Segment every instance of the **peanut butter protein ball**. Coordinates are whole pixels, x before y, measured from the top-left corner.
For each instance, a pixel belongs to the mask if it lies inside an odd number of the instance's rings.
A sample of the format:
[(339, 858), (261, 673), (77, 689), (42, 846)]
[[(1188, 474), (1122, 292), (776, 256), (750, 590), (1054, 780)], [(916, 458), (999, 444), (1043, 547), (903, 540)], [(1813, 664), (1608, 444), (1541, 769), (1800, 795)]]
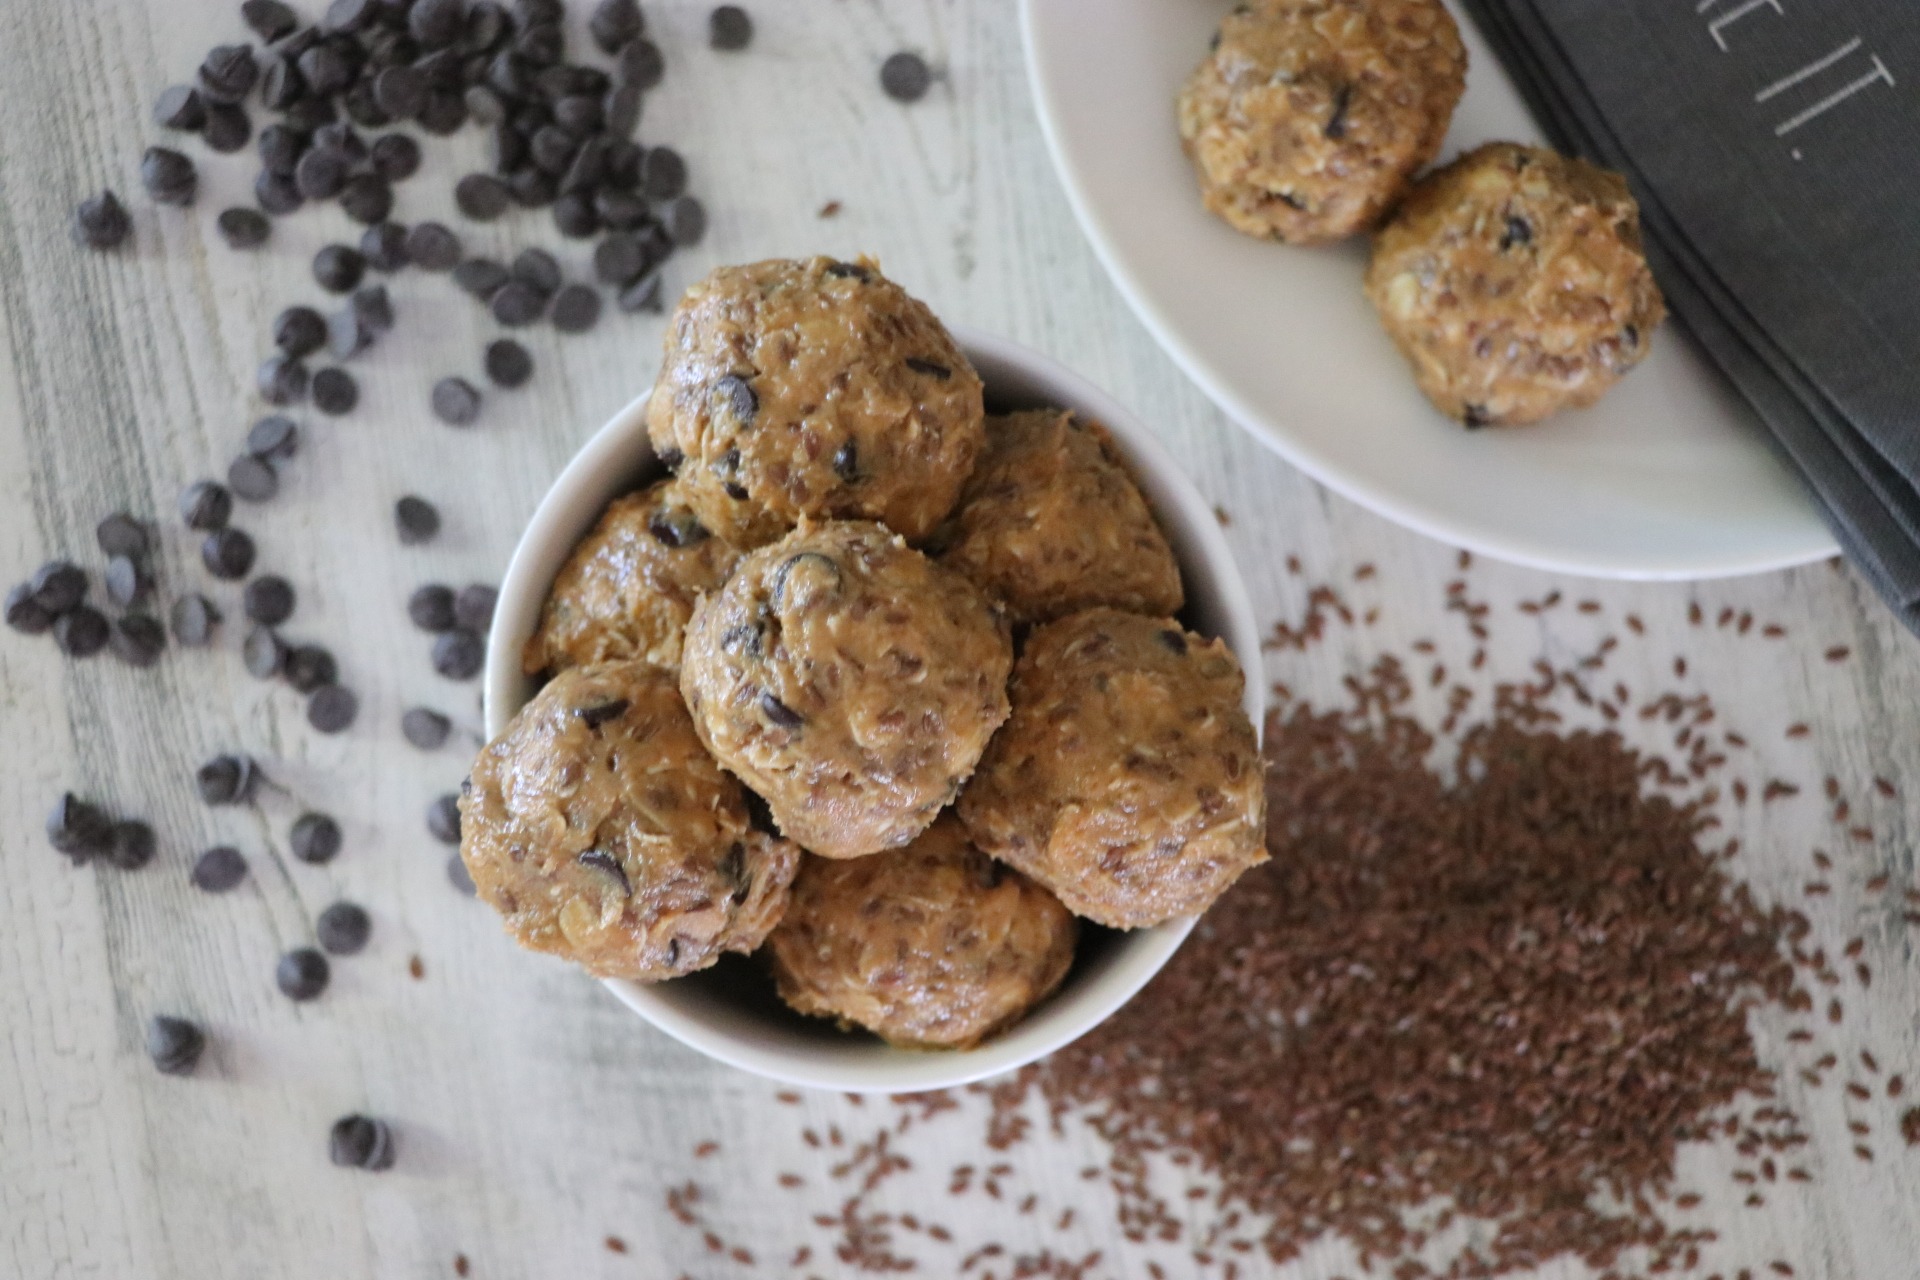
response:
[(1015, 1023), (1060, 984), (1072, 964), (1078, 924), (1058, 900), (1023, 875), (974, 848), (959, 820), (946, 813), (909, 845), (883, 857), (836, 861), (808, 857), (803, 863), (787, 913), (767, 942), (781, 999), (802, 1013), (830, 1017), (871, 1030), (893, 1045), (916, 1048), (968, 1049)]
[(1264, 0), (1238, 8), (1223, 21), (1213, 50), (1192, 74), (1178, 100), (1178, 127), (1209, 209), (1245, 234), (1305, 245), (1336, 240), (1373, 227), (1405, 191), (1414, 174), (1436, 156), (1465, 83), (1466, 55), (1457, 28), (1440, 0)]
[(1041, 622), (1101, 604), (1162, 617), (1179, 611), (1184, 599), (1179, 567), (1166, 540), (1106, 431), (1063, 410), (1046, 408), (987, 419), (987, 446), (954, 514), (935, 536), (939, 562), (961, 573), (1005, 604), (1015, 625)]
[(508, 932), (523, 946), (573, 960), (599, 976), (656, 982), (708, 967), (725, 951), (752, 952), (781, 917), (801, 854), (791, 843), (751, 828), (743, 789), (703, 749), (670, 674), (639, 660), (570, 668), (551, 681), (480, 754), (461, 802), (461, 855), (481, 897), (503, 916)]
[(648, 404), (647, 421), (653, 445), (678, 473), (690, 504), (708, 529), (744, 548), (770, 543), (805, 517), (879, 520), (911, 541), (925, 537), (951, 509), (982, 445), (983, 384), (931, 310), (882, 275), (871, 260), (848, 262), (818, 257), (718, 268), (687, 291), (669, 324), (661, 373)]
[(1423, 180), (1376, 238), (1364, 285), (1387, 331), (1411, 365), (1420, 390), (1444, 413), (1469, 427), (1535, 423), (1563, 409), (1592, 404), (1644, 357), (1666, 309), (1643, 252), (1637, 205), (1620, 175), (1544, 149), (1493, 142), (1474, 150)]
[(1013, 657), (1007, 622), (976, 588), (873, 522), (802, 522), (791, 535), (745, 556), (724, 589), (699, 601), (687, 633), (679, 680), (701, 738), (720, 761), (764, 798), (782, 832), (817, 855), (852, 858), (902, 846), (926, 828), (958, 791), (1007, 714), (1007, 680)]
[(1202, 911), (1246, 869), (1265, 860), (1265, 798), (1256, 733), (1240, 702), (1245, 678), (1225, 644), (1186, 632), (1175, 622), (1100, 608), (1048, 623), (1031, 633), (1013, 675), (1011, 714), (959, 801), (958, 813), (978, 846), (1049, 888), (1074, 913), (1117, 929), (1149, 926)]
[(711, 534), (680, 496), (678, 482), (663, 481), (613, 501), (594, 528), (576, 547), (554, 581), (536, 629), (523, 649), (522, 667), (529, 676), (602, 661), (641, 658), (671, 671), (678, 668), (684, 629), (698, 594), (721, 587), (740, 555), (727, 541)]

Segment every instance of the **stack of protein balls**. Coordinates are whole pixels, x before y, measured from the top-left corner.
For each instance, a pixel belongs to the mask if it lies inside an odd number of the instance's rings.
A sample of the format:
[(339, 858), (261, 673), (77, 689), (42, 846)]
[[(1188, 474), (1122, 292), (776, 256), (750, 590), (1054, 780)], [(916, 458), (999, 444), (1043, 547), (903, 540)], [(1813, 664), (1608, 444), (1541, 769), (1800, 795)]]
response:
[(669, 476), (614, 501), (556, 577), (522, 664), (550, 680), (478, 759), (462, 804), (462, 854), (480, 891), (523, 945), (570, 958), (598, 975), (657, 982), (708, 967), (724, 953), (765, 950), (782, 996), (794, 1009), (866, 1027), (899, 1046), (966, 1048), (1011, 1025), (1062, 982), (1073, 961), (1080, 917), (1117, 929), (1150, 926), (1201, 911), (1264, 855), (1264, 799), (1255, 732), (1241, 705), (1244, 676), (1230, 651), (1175, 621), (1184, 594), (1175, 557), (1104, 429), (1058, 409), (985, 416), (982, 382), (937, 318), (869, 263), (816, 258), (719, 269), (688, 291), (672, 321), (646, 424)]

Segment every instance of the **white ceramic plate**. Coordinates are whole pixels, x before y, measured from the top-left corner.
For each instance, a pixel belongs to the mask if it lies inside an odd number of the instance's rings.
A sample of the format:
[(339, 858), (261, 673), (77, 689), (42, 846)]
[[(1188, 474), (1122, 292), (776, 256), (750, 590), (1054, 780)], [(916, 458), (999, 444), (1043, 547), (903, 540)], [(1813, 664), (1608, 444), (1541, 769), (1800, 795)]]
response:
[[(722, 1062), (781, 1082), (853, 1092), (906, 1092), (951, 1087), (1012, 1070), (1047, 1054), (1092, 1029), (1126, 1002), (1170, 959), (1194, 924), (1185, 918), (1154, 928), (1123, 932), (1085, 926), (1074, 967), (1060, 989), (1011, 1031), (970, 1052), (914, 1052), (891, 1048), (871, 1036), (843, 1034), (823, 1020), (800, 1017), (779, 1002), (767, 977), (748, 959), (728, 956), (712, 969), (661, 985), (609, 980), (605, 985), (621, 1001), (660, 1030)], [(1052, 361), (1000, 338), (955, 327), (954, 335), (982, 376), (991, 410), (1057, 405), (1074, 409), (1106, 425), (1132, 468), (1182, 567), (1188, 602), (1181, 618), (1192, 631), (1223, 639), (1249, 674), (1243, 703), (1257, 730), (1263, 724), (1265, 695), (1258, 620), (1211, 509), (1148, 429), (1112, 398)], [(590, 439), (558, 477), (524, 532), (505, 576), (490, 635), (484, 700), (487, 733), (496, 737), (536, 690), (517, 661), (558, 569), (610, 500), (664, 473), (646, 440), (643, 394)]]
[[(1229, 5), (1228, 0), (1022, 0), (1031, 86), (1052, 156), (1079, 221), (1115, 283), (1156, 340), (1222, 409), (1299, 468), (1340, 493), (1427, 535), (1507, 560), (1559, 571), (1621, 578), (1682, 579), (1768, 571), (1836, 554), (1836, 545), (1798, 484), (1773, 457), (1758, 422), (1673, 324), (1661, 327), (1649, 358), (1598, 405), (1533, 428), (1468, 433), (1427, 405), (1361, 292), (1364, 245), (1301, 249), (1242, 237), (1203, 209), (1174, 122), (1174, 99)], [(1541, 140), (1512, 84), (1457, 8), (1470, 56), (1469, 81), (1442, 159), (1489, 139)]]

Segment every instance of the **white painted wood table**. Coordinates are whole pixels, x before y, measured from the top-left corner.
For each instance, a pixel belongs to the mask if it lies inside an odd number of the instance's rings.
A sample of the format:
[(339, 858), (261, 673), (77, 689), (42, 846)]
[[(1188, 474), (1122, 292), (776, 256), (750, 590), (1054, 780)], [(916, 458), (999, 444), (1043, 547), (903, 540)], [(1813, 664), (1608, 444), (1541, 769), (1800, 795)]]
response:
[[(337, 738), (311, 732), (293, 693), (242, 671), (237, 590), (207, 582), (173, 509), (184, 481), (221, 470), (260, 408), (251, 387), (273, 314), (316, 293), (307, 272), (313, 250), (353, 229), (333, 207), (284, 220), (262, 253), (229, 252), (212, 231), (215, 212), (243, 197), (253, 166), (192, 146), (204, 183), (191, 211), (155, 209), (138, 192), (153, 97), (242, 30), (229, 0), (8, 0), (0, 12), (0, 573), (11, 583), (57, 553), (99, 568), (94, 521), (124, 507), (161, 525), (161, 590), (208, 589), (230, 618), (212, 651), (173, 650), (154, 671), (61, 660), (50, 642), (0, 637), (0, 1277), (328, 1277), (451, 1275), (459, 1254), (479, 1277), (720, 1277), (775, 1272), (810, 1246), (808, 1273), (843, 1274), (815, 1213), (839, 1211), (832, 1129), (853, 1140), (895, 1117), (891, 1105), (820, 1096), (783, 1104), (774, 1087), (708, 1063), (649, 1029), (575, 971), (513, 950), (484, 908), (453, 893), (422, 814), (459, 781), (478, 736), (477, 686), (439, 679), (401, 604), (420, 581), (497, 580), (520, 527), (563, 460), (653, 375), (662, 321), (613, 315), (580, 339), (533, 331), (538, 374), (527, 391), (490, 394), (479, 425), (456, 433), (427, 416), (427, 387), (446, 372), (474, 377), (491, 323), (442, 277), (397, 276), (398, 332), (356, 363), (363, 404), (350, 418), (315, 419), (274, 503), (238, 516), (301, 594), (289, 635), (330, 645), (363, 703), (358, 724)], [(1425, 637), (1461, 672), (1474, 644), (1444, 602), (1456, 555), (1331, 496), (1252, 443), (1187, 384), (1128, 314), (1073, 224), (1036, 131), (1010, 2), (760, 0), (754, 48), (726, 57), (704, 47), (704, 5), (656, 0), (647, 10), (670, 63), (640, 133), (684, 150), (713, 219), (707, 240), (668, 269), (674, 290), (711, 264), (783, 254), (868, 252), (945, 315), (1051, 352), (1138, 408), (1232, 520), (1227, 532), (1263, 613), (1297, 621), (1312, 581), (1338, 582), (1361, 615), (1305, 654), (1275, 652), (1269, 673), (1314, 699), (1338, 699), (1343, 676)], [(1920, 792), (1920, 647), (1837, 565), (1699, 587), (1590, 583), (1478, 562), (1471, 589), (1493, 605), (1482, 689), (1620, 634), (1607, 674), (1637, 689), (1706, 691), (1750, 743), (1749, 777), (1840, 778), (1872, 841), (1836, 837), (1817, 783), (1790, 800), (1729, 810), (1743, 876), (1797, 903), (1815, 845), (1834, 851), (1833, 895), (1809, 906), (1825, 938), (1864, 934), (1874, 986), (1849, 992), (1840, 1056), (1870, 1042), (1885, 1070), (1920, 1075), (1918, 934), (1861, 887), (1876, 871), (1915, 884), (1913, 804), (1873, 792), (1876, 774)], [(1801, 1089), (1781, 1027), (1761, 1016), (1756, 1037), (1813, 1130), (1814, 1184), (1777, 1186), (1764, 1214), (1713, 1191), (1703, 1212), (1726, 1236), (1716, 1268), (1790, 1258), (1802, 1277), (1911, 1276), (1920, 1247), (1920, 1150), (1901, 1148), (1892, 1101)], [(1097, 1145), (1076, 1126), (1008, 1152), (1003, 1197), (946, 1195), (955, 1164), (989, 1164), (973, 1099), (901, 1140), (915, 1167), (878, 1192), (874, 1207), (945, 1223), (955, 1242), (900, 1236), (924, 1274), (957, 1274), (965, 1250), (992, 1237), (1016, 1252), (1105, 1253), (1088, 1275), (1194, 1274), (1186, 1253), (1123, 1247), (1102, 1184), (1079, 1180)], [(67, 787), (154, 822), (161, 855), (137, 873), (71, 869), (46, 847), (41, 818)], [(310, 939), (315, 914), (342, 895), (371, 908), (375, 937), (314, 1004), (294, 1006), (273, 988), (274, 957)], [(333, 1118), (362, 1109), (395, 1121), (400, 1165), (377, 1177), (328, 1165), (324, 1137)], [(224, 749), (253, 753), (274, 779), (254, 807), (210, 811), (191, 797), (194, 765)], [(106, 183), (128, 198), (137, 231), (121, 253), (90, 255), (68, 242), (71, 204)], [(167, 1010), (202, 1021), (213, 1043), (194, 1079), (161, 1077), (141, 1051), (145, 1020)], [(451, 176), (480, 163), (477, 131), (467, 131), (402, 188), (397, 218), (449, 217)], [(903, 109), (877, 92), (879, 60), (905, 46), (946, 69), (929, 100)], [(286, 854), (287, 822), (304, 805), (342, 817), (347, 851), (319, 869)], [(242, 847), (253, 874), (224, 898), (196, 893), (185, 874), (194, 852), (219, 840)], [(398, 548), (388, 513), (407, 490), (440, 503), (448, 524), (430, 547)], [(418, 753), (398, 735), (400, 710), (418, 702), (444, 709), (459, 727), (446, 750)], [(493, 254), (557, 239), (545, 217), (518, 215), (461, 234)], [(675, 1221), (662, 1197), (692, 1178), (700, 1226)], [(1343, 1269), (1331, 1245), (1287, 1273), (1319, 1278)], [(1858, 1160), (1848, 1118), (1870, 1123), (1877, 1160)], [(1728, 1153), (1691, 1151), (1684, 1172), (1712, 1176)], [(1558, 591), (1564, 602), (1535, 615), (1515, 607)]]

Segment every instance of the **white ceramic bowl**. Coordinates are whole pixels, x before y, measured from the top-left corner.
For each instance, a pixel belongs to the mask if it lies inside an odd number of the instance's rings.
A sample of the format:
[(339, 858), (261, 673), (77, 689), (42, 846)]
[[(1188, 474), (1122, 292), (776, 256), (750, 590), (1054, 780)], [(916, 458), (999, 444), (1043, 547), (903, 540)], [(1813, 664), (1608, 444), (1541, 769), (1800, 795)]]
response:
[[(1006, 1034), (971, 1052), (922, 1052), (894, 1049), (869, 1036), (843, 1033), (824, 1020), (800, 1017), (781, 1004), (755, 960), (729, 956), (710, 970), (656, 986), (612, 979), (605, 984), (622, 1002), (665, 1033), (722, 1062), (784, 1083), (845, 1091), (898, 1093), (955, 1086), (1018, 1068), (1076, 1039), (1118, 1009), (1166, 963), (1193, 926), (1189, 918), (1150, 929), (1119, 933), (1087, 924), (1073, 969), (1059, 991)], [(990, 410), (1059, 405), (1105, 424), (1131, 466), (1181, 563), (1188, 601), (1182, 620), (1191, 630), (1225, 640), (1248, 673), (1244, 707), (1259, 728), (1266, 699), (1259, 631), (1250, 600), (1212, 512), (1150, 430), (1112, 398), (1052, 361), (997, 337), (957, 328), (954, 335), (985, 381)], [(520, 670), (519, 656), (559, 567), (612, 498), (664, 474), (645, 437), (644, 393), (595, 435), (561, 473), (524, 532), (503, 582), (489, 641), (484, 704), (487, 733), (498, 735), (537, 688)]]

